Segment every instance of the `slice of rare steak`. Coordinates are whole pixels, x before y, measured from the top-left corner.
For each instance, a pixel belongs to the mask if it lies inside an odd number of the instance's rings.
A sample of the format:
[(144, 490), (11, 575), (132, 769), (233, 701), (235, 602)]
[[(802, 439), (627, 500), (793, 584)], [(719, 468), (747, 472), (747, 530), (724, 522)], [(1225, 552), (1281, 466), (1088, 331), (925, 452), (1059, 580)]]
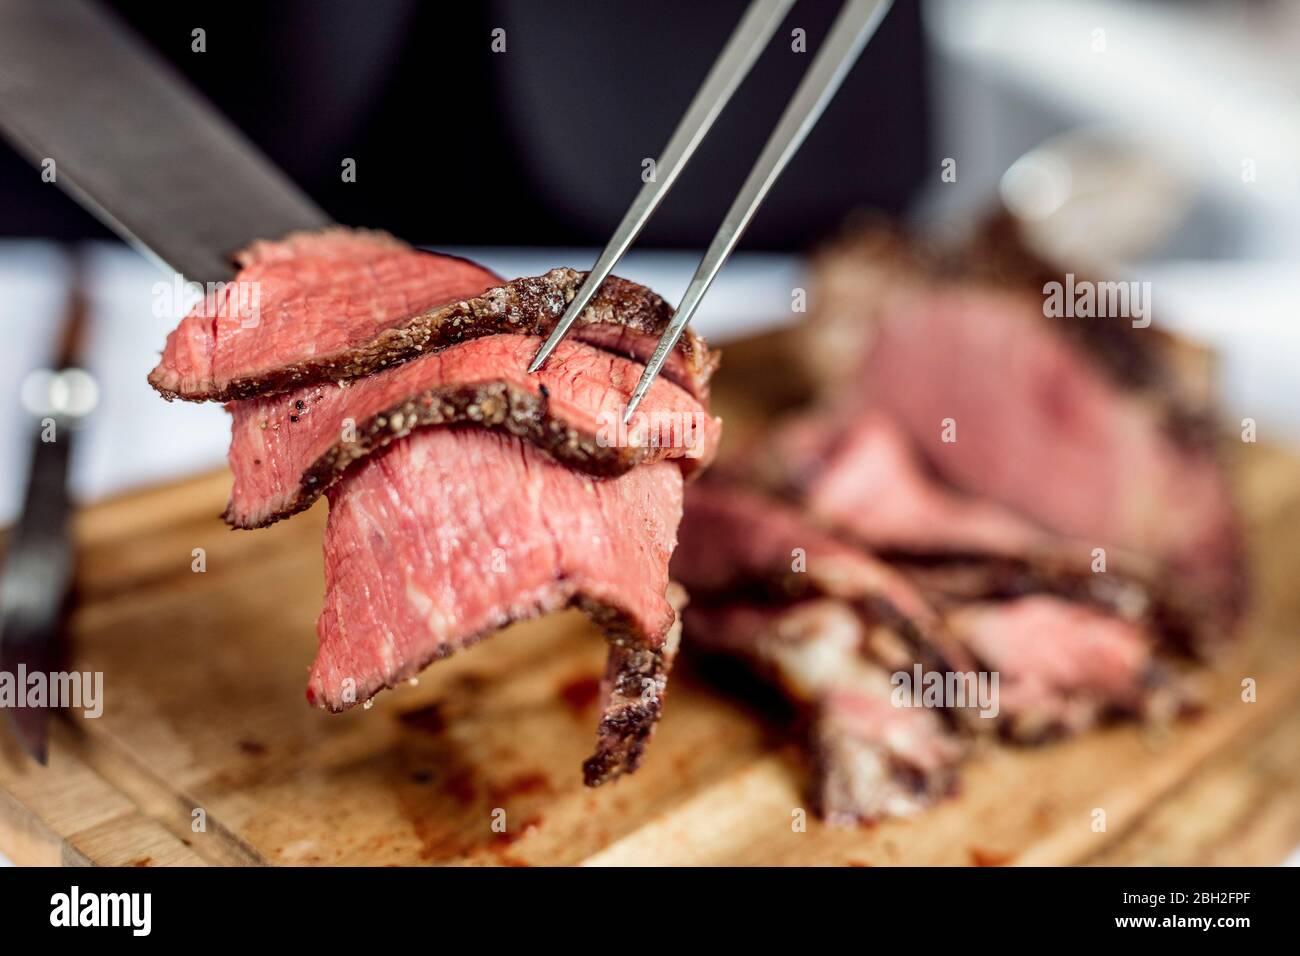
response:
[(642, 365), (572, 339), (562, 342), (545, 368), (533, 375), (525, 370), (540, 341), (534, 336), (502, 334), (471, 340), (346, 384), (317, 384), (283, 394), (231, 403), (233, 420), (229, 462), (235, 478), (225, 519), (237, 528), (258, 527), (306, 508), (359, 460), (419, 427), (463, 424), (500, 430), (524, 439), (571, 468), (599, 477), (617, 476), (640, 464), (674, 458), (688, 474), (707, 465), (716, 451), (721, 425), (696, 398), (666, 379), (656, 379), (630, 425), (622, 426), (622, 412), (642, 372)]
[(571, 606), (582, 608), (609, 636), (615, 688), (636, 683), (654, 704), (630, 713), (620, 695), (611, 697), (601, 727), (600, 748), (587, 772), (591, 783), (634, 768), (659, 707), (663, 680), (675, 649), (672, 630), (678, 616), (668, 597), (668, 561), (674, 549), (682, 502), (682, 469), (668, 461), (644, 465), (614, 479), (598, 480), (571, 470), (516, 437), (476, 428), (431, 428), (419, 430), (364, 461), (329, 492), (330, 512), (324, 543), (326, 594), (318, 625), (319, 650), (309, 678), (308, 701), (337, 712), (413, 676), (430, 663), (513, 622)]
[(258, 241), (235, 257), (240, 270), (233, 281), (215, 286), (168, 337), (160, 363), (149, 376), (150, 383), (166, 397), (193, 400), (227, 400), (290, 387), (299, 382), (363, 374), (380, 365), (385, 355), (366, 353), (413, 317), (480, 294), (502, 282), (495, 274), (463, 259), (420, 252), (382, 232), (333, 228), (314, 233), (295, 233), (279, 241)]
[(1046, 595), (1033, 595), (1006, 601), (966, 604), (945, 616), (949, 627), (990, 672), (998, 674), (999, 726), (1008, 737), (1026, 743), (1082, 732), (1113, 716), (1135, 716), (1154, 721), (1168, 719), (1190, 704), (1187, 688), (1179, 685), (1155, 657), (1151, 635), (1138, 624), (1089, 606)]
[[(310, 384), (356, 378), (459, 342), (503, 332), (544, 336), (554, 326), (585, 276), (571, 269), (556, 269), (539, 277), (502, 282), (495, 274), (465, 260), (422, 252), (381, 233), (334, 228), (317, 233), (299, 233), (277, 242), (258, 242), (237, 257), (241, 269), (233, 281), (212, 290), (169, 336), (160, 362), (150, 375), (150, 383), (167, 398), (226, 401), (287, 390)], [(638, 285), (611, 276), (578, 320), (571, 337), (613, 352), (645, 361), (672, 312), (659, 296)], [(688, 331), (666, 363), (663, 374), (699, 398), (707, 395), (707, 381), (716, 362), (698, 337)]]

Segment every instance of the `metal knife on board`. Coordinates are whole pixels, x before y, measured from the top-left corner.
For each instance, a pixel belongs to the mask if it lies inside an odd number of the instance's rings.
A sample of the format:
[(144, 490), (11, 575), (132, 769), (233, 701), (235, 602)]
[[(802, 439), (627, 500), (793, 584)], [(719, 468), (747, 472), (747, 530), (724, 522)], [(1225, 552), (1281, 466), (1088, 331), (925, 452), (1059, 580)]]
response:
[(0, 572), (0, 672), (11, 682), (9, 694), (0, 699), (20, 743), (41, 765), (47, 761), (49, 712), (61, 702), (52, 698), (57, 684), (48, 677), (62, 662), (62, 623), (73, 580), (74, 552), (69, 530), (72, 506), (67, 484), (70, 462), (78, 428), (98, 403), (98, 385), (78, 363), (86, 333), (88, 306), (80, 260), (74, 260), (57, 357), (52, 368), (34, 370), (22, 383), (21, 396), (32, 434), (27, 486), (21, 515), (10, 533), (6, 556)]
[[(328, 225), (329, 218), (151, 49), (109, 13), (89, 0), (0, 0), (0, 132), (35, 165), (32, 181), (63, 189), (166, 270), (198, 283), (228, 280), (234, 273), (232, 254), (255, 240)], [(25, 509), (12, 533), (0, 589), (0, 668), (49, 671), (57, 662), (60, 611), (70, 579), (73, 554), (68, 525), (70, 506), (65, 478), (73, 431), (66, 427), (60, 441), (35, 442)], [(25, 748), (42, 763), (46, 760), (48, 708), (17, 708), (10, 712)]]

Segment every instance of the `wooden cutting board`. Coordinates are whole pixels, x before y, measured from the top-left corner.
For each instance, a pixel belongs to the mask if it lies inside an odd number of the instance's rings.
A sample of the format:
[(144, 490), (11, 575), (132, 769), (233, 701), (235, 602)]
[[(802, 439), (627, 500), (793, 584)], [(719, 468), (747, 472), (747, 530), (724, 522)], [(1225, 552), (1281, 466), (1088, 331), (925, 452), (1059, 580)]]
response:
[[(1255, 566), (1256, 602), (1242, 645), (1207, 675), (1207, 710), (1161, 734), (1122, 725), (1035, 750), (991, 746), (965, 768), (962, 794), (917, 818), (858, 829), (831, 828), (804, 814), (807, 773), (788, 729), (743, 703), (713, 691), (686, 665), (673, 675), (665, 714), (641, 772), (595, 791), (583, 788), (579, 764), (593, 747), (604, 642), (574, 613), (520, 625), (426, 671), (416, 684), (380, 696), (371, 709), (332, 716), (306, 706), (304, 691), (323, 585), (320, 546), (324, 506), (260, 532), (232, 532), (218, 518), (230, 484), (225, 472), (143, 491), (87, 508), (79, 517), (79, 598), (72, 621), (74, 669), (104, 672), (105, 713), (97, 721), (66, 714), (53, 721), (51, 766), (37, 768), (6, 738), (0, 750), (0, 849), (18, 863), (144, 865), (189, 864), (888, 864), (1274, 864), (1300, 842), (1300, 597), (1293, 580), (1300, 561), (1300, 459), (1265, 445), (1243, 445), (1233, 456)], [(730, 353), (732, 388), (722, 385), (718, 402), (734, 433), (755, 422), (755, 402), (739, 403), (736, 381), (761, 381), (769, 403), (780, 399), (769, 380), (745, 375), (744, 353)], [(1257, 702), (1240, 699), (1245, 676), (1258, 682)], [(206, 571), (192, 570), (198, 547), (205, 553)], [(1094, 830), (1095, 809), (1105, 810), (1105, 831)]]

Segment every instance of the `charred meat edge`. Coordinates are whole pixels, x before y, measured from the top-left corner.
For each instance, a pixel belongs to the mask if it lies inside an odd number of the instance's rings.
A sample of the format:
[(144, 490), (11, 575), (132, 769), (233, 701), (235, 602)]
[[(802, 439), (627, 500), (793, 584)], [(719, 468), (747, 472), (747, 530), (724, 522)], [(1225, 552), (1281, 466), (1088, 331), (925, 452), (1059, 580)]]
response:
[[(499, 430), (529, 442), (566, 466), (597, 478), (616, 478), (638, 465), (656, 458), (656, 448), (600, 444), (596, 435), (581, 431), (550, 413), (545, 387), (538, 395), (501, 380), (456, 386), (441, 386), (417, 392), (400, 403), (357, 424), (356, 440), (336, 443), (303, 473), (297, 494), (288, 506), (254, 522), (242, 522), (229, 504), (222, 516), (235, 529), (257, 529), (307, 509), (357, 461), (422, 427), (463, 425)], [(707, 466), (708, 460), (683, 458), (679, 461), (688, 475)]]
[[(274, 369), (262, 375), (234, 378), (223, 389), (191, 397), (158, 386), (152, 373), (149, 382), (167, 399), (232, 401), (291, 390), (306, 385), (357, 378), (464, 341), (496, 333), (548, 335), (587, 275), (569, 268), (556, 268), (539, 277), (515, 279), (475, 297), (454, 302), (433, 311), (409, 318), (402, 326), (389, 329), (367, 345)], [(579, 318), (580, 325), (617, 325), (657, 338), (671, 317), (672, 309), (656, 294), (639, 285), (617, 277), (609, 277)], [(700, 338), (688, 329), (675, 347), (688, 371), (685, 382), (666, 364), (663, 374), (700, 400), (707, 398), (707, 381), (718, 361)]]
[(593, 788), (623, 773), (633, 773), (639, 766), (649, 739), (662, 713), (668, 675), (679, 648), (682, 630), (682, 612), (687, 602), (686, 591), (675, 583), (670, 583), (667, 597), (678, 614), (660, 649), (633, 646), (620, 639), (611, 638), (605, 681), (609, 689), (598, 730), (596, 752), (584, 762), (584, 783)]

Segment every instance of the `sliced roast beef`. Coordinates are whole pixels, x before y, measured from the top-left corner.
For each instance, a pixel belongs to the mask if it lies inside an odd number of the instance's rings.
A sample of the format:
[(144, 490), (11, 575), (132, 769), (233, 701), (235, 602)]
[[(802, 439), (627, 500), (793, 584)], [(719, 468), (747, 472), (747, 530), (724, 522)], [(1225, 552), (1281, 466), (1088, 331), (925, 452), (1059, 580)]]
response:
[(1045, 593), (1097, 606), (1126, 619), (1152, 626), (1166, 643), (1181, 650), (1200, 649), (1220, 637), (1204, 602), (1172, 583), (1159, 564), (1119, 549), (1098, 556), (1090, 543), (1054, 534), (996, 503), (952, 489), (927, 470), (906, 433), (882, 410), (839, 407), (792, 415), (769, 431), (758, 445), (742, 452), (728, 471), (746, 473), (800, 505), (835, 533), (865, 545), (916, 584), (932, 604), (948, 605)]
[(786, 486), (803, 499), (811, 513), (852, 538), (871, 545), (914, 584), (931, 604), (944, 611), (948, 626), (986, 669), (1002, 675), (1000, 726), (1016, 740), (1031, 740), (1081, 731), (1107, 716), (1165, 712), (1178, 695), (1154, 660), (1155, 633), (1168, 645), (1182, 649), (1197, 638), (1198, 615), (1139, 558), (1111, 553), (1103, 570), (1095, 570), (1087, 546), (1049, 533), (996, 504), (947, 488), (925, 470), (906, 435), (878, 408), (840, 419), (806, 414), (773, 432), (771, 445), (793, 479)]
[(862, 822), (912, 814), (956, 789), (956, 767), (967, 748), (939, 713), (931, 709), (894, 706), (889, 668), (870, 653), (872, 622), (848, 602), (830, 598), (816, 598), (785, 605), (738, 603), (691, 608), (686, 614), (687, 639), (694, 651), (740, 659), (778, 686), (807, 716), (816, 776), (814, 794), (819, 811), (834, 823)]
[(977, 553), (1019, 555), (1043, 546), (1052, 537), (1041, 527), (994, 502), (949, 489), (929, 473), (906, 432), (882, 410), (820, 409), (788, 417), (765, 434), (761, 443), (741, 456), (740, 467), (758, 481), (800, 503), (821, 520), (848, 533), (874, 551), (892, 553)]
[[(961, 747), (951, 730), (998, 731), (1018, 742), (1034, 742), (1083, 730), (1116, 715), (1168, 718), (1191, 703), (1186, 688), (1157, 657), (1156, 635), (1168, 624), (1152, 606), (1151, 592), (1138, 581), (1116, 573), (1093, 574), (1068, 562), (1057, 565), (1042, 549), (1032, 557), (951, 550), (940, 534), (943, 523), (919, 522), (939, 540), (907, 535), (909, 550), (894, 552), (886, 563), (854, 544), (873, 537), (865, 532), (833, 538), (822, 519), (717, 480), (688, 488), (680, 548), (673, 561), (674, 575), (691, 587), (695, 600), (685, 619), (688, 647), (745, 660), (813, 714), (812, 739), (821, 805), (830, 817), (869, 819), (912, 812), (952, 788)], [(966, 703), (942, 698), (945, 711), (900, 707), (889, 691), (892, 679), (919, 666), (918, 680), (934, 672), (966, 682)], [(815, 488), (819, 468), (836, 467), (833, 453), (795, 458)], [(924, 502), (911, 517), (933, 517), (941, 511), (923, 492), (909, 492), (897, 510), (908, 515), (906, 501)], [(971, 678), (991, 695), (976, 711), (968, 701)], [(869, 475), (877, 468), (870, 455), (853, 454), (854, 467)], [(898, 449), (876, 443), (874, 452), (896, 466)], [(867, 478), (862, 487), (889, 498), (893, 491)], [(893, 477), (916, 484), (919, 475), (907, 467)], [(962, 530), (962, 508), (952, 524)], [(854, 501), (847, 488), (839, 503)], [(789, 449), (776, 432), (774, 445)]]
[(930, 633), (938, 617), (904, 576), (865, 552), (838, 541), (794, 509), (770, 497), (726, 484), (700, 483), (690, 487), (673, 574), (696, 600), (761, 592), (773, 600), (784, 601), (810, 596), (836, 597), (867, 605), (892, 623), (897, 622), (942, 655), (944, 650), (942, 634)]
[[(329, 491), (331, 508), (325, 539), (326, 596), (318, 625), (319, 650), (309, 678), (309, 701), (339, 711), (415, 675), (424, 666), (510, 623), (572, 605), (583, 608), (611, 637), (612, 692), (601, 728), (600, 749), (588, 766), (588, 779), (594, 783), (634, 767), (658, 710), (664, 679), (676, 646), (671, 634), (677, 615), (668, 598), (668, 566), (681, 513), (682, 471), (670, 461), (643, 465), (616, 479), (598, 480), (568, 469), (517, 437), (479, 429), (427, 428), (415, 432), (366, 460)], [(646, 708), (629, 711), (625, 698), (632, 683), (639, 685)]]
[[(985, 497), (1067, 537), (1150, 556), (1170, 566), (1190, 586), (1211, 597), (1222, 629), (1240, 609), (1242, 592), (1241, 546), (1227, 482), (1214, 450), (1205, 361), (1157, 328), (1134, 328), (1127, 317), (1083, 319), (1044, 317), (1045, 282), (1063, 280), (1063, 272), (1036, 262), (1003, 231), (985, 237), (957, 262), (929, 258), (888, 232), (877, 232), (854, 238), (822, 256), (812, 300), (819, 315), (811, 348), (823, 359), (820, 377), (867, 408), (886, 410), (914, 441), (928, 463), (951, 485)], [(846, 353), (861, 356), (850, 369)]]
[(1033, 742), (1085, 730), (1107, 717), (1122, 716), (1167, 717), (1189, 702), (1185, 690), (1176, 685), (1155, 658), (1151, 635), (1137, 624), (1101, 610), (1047, 595), (1033, 595), (1007, 601), (967, 604), (947, 615), (948, 626), (985, 667), (999, 675), (999, 723), (1007, 734), (1018, 741)]
[(149, 380), (166, 397), (193, 400), (225, 400), (285, 388), (302, 381), (348, 377), (352, 363), (360, 375), (381, 364), (380, 357), (363, 354), (410, 318), (477, 295), (501, 283), (493, 273), (465, 260), (419, 252), (381, 232), (333, 228), (317, 233), (297, 233), (278, 241), (259, 241), (235, 257), (240, 270), (233, 281), (213, 288), (168, 337), (162, 358)]
[(324, 543), (326, 590), (307, 695), (312, 704), (338, 712), (410, 677), (429, 663), (517, 620), (576, 605), (597, 621), (610, 640), (604, 711), (585, 777), (591, 786), (636, 768), (657, 720), (679, 640), (684, 591), (669, 586), (668, 567), (681, 515), (683, 475), (707, 465), (717, 446), (720, 423), (707, 414), (708, 381), (717, 360), (692, 332), (681, 338), (630, 426), (620, 422), (627, 401), (672, 312), (656, 294), (619, 278), (608, 278), (539, 376), (524, 373), (530, 359), (585, 279), (569, 268), (508, 282), (465, 260), (422, 253), (382, 233), (331, 229), (255, 244), (237, 257), (239, 274), (210, 292), (171, 335), (149, 382), (167, 398), (231, 401), (235, 485), (226, 518), (237, 527), (256, 527), (302, 509), (326, 491), (331, 505)]
[(698, 400), (670, 381), (657, 378), (628, 427), (621, 426), (621, 414), (642, 372), (642, 365), (571, 339), (561, 343), (546, 367), (533, 376), (525, 371), (540, 341), (531, 335), (501, 334), (465, 342), (345, 385), (323, 384), (231, 404), (233, 423), (229, 460), (235, 478), (226, 518), (234, 527), (258, 527), (307, 507), (357, 461), (421, 426), (465, 424), (500, 430), (521, 437), (570, 467), (595, 476), (616, 476), (642, 463), (668, 458), (677, 460), (688, 473), (708, 464), (716, 449), (721, 427)]
[(890, 675), (920, 664), (927, 671), (946, 673), (973, 671), (973, 658), (948, 634), (940, 619), (905, 577), (865, 552), (831, 537), (812, 520), (775, 499), (732, 486), (705, 482), (688, 487), (680, 543), (672, 573), (691, 590), (693, 604), (684, 617), (687, 646), (698, 652), (740, 659), (775, 684), (808, 715), (816, 768), (816, 794), (821, 811), (837, 821), (864, 821), (911, 813), (954, 789), (956, 764), (965, 750), (953, 730), (970, 716), (894, 705)]
[[(237, 257), (241, 268), (234, 281), (212, 291), (169, 336), (161, 361), (149, 380), (165, 397), (192, 400), (231, 400), (278, 392), (312, 384), (355, 378), (459, 342), (501, 332), (542, 336), (552, 329), (585, 276), (570, 269), (557, 269), (539, 277), (502, 283), (494, 274), (464, 260), (421, 252), (381, 233), (330, 228), (320, 233), (296, 234), (278, 242), (259, 242)], [(672, 311), (658, 296), (638, 285), (611, 276), (570, 332), (574, 339), (643, 361), (650, 355)], [(707, 395), (707, 380), (716, 362), (700, 339), (688, 331), (666, 363), (663, 374), (699, 399)]]

